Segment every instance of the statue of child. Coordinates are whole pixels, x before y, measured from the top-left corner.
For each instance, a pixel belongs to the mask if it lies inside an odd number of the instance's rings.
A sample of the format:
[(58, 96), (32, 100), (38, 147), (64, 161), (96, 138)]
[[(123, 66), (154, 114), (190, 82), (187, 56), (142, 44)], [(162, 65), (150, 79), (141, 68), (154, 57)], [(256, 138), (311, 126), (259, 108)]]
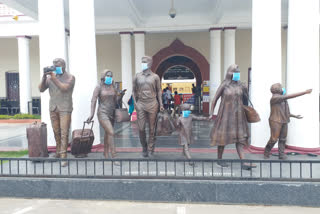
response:
[(189, 150), (189, 145), (193, 143), (195, 141), (194, 140), (192, 132), (192, 121), (195, 120), (210, 120), (210, 118), (208, 117), (196, 116), (192, 114), (190, 110), (191, 106), (190, 104), (181, 104), (179, 109), (183, 112), (177, 120), (177, 124), (179, 133), (179, 145), (183, 145), (183, 153), (186, 157), (187, 159), (191, 159), (191, 156)]
[(288, 124), (290, 121), (290, 117), (293, 117), (299, 119), (303, 118), (299, 115), (294, 115), (290, 113), (289, 106), (286, 99), (291, 99), (300, 96), (311, 93), (312, 89), (307, 90), (302, 92), (286, 95), (286, 91), (279, 82), (272, 85), (270, 89), (272, 94), (272, 97), (270, 101), (270, 110), (269, 124), (271, 132), (270, 138), (265, 148), (264, 153), (264, 157), (265, 159), (269, 158), (271, 150), (278, 140), (279, 159), (286, 159), (285, 150), (286, 139), (287, 137)]

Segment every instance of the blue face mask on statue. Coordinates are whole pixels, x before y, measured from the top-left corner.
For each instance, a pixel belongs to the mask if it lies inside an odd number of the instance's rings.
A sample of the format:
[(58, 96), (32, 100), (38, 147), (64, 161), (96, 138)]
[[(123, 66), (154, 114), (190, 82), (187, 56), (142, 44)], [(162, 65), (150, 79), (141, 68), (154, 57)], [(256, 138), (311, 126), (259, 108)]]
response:
[(235, 81), (239, 81), (240, 79), (240, 73), (233, 73), (233, 75), (232, 80)]
[(184, 118), (188, 118), (191, 112), (190, 110), (184, 110), (186, 111), (182, 111), (182, 115)]
[(148, 63), (142, 63), (142, 70), (144, 70), (148, 69)]
[(62, 71), (62, 67), (56, 67), (55, 73), (58, 75), (62, 74), (63, 72)]
[(286, 93), (286, 89), (284, 88), (282, 88), (282, 95), (285, 95)]
[(107, 85), (111, 85), (113, 80), (112, 81), (112, 77), (106, 77), (105, 80), (105, 84)]

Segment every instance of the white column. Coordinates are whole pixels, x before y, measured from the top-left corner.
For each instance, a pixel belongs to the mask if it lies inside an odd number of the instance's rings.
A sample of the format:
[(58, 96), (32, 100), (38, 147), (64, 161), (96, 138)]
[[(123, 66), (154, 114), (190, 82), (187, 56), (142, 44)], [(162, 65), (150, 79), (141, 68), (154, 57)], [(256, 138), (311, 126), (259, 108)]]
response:
[[(19, 82), (20, 102), (20, 112), (23, 113), (28, 113), (28, 102), (32, 101), (31, 92), (31, 88), (30, 67), (29, 46), (29, 41), (32, 37), (24, 36), (17, 36), (18, 44), (19, 69)], [(29, 110), (32, 112), (32, 109)]]
[(296, 0), (290, 0), (288, 8), (288, 32), (287, 75), (287, 94), (303, 91), (307, 89), (313, 89), (312, 93), (288, 101), (291, 113), (294, 114), (301, 114), (304, 119), (298, 120), (293, 118), (289, 124), (288, 139), (287, 145), (302, 148), (319, 148), (319, 0), (310, 0), (306, 1)]
[[(49, 1), (45, 0), (38, 0), (38, 6), (39, 28), (39, 39), (40, 61), (40, 75), (42, 80), (43, 68), (46, 66), (52, 65), (55, 58), (61, 58), (66, 59), (66, 52), (65, 35), (64, 12), (64, 1), (62, 0)], [(56, 145), (51, 124), (49, 110), (49, 94), (48, 90), (41, 94), (41, 120), (47, 124), (48, 146), (54, 146)]]
[(65, 32), (66, 48), (66, 70), (67, 68), (69, 72), (70, 70), (69, 64), (70, 58), (70, 53), (69, 55), (70, 49), (70, 31), (66, 29)]
[(230, 65), (235, 64), (235, 37), (236, 27), (228, 27), (224, 28), (224, 74), (226, 74), (227, 70), (228, 69)]
[[(268, 120), (270, 113), (270, 101), (271, 95), (270, 88), (273, 83), (281, 83), (281, 1), (277, 0), (253, 0), (252, 3), (252, 69), (251, 74), (252, 78), (251, 91), (251, 100), (259, 114), (262, 121), (251, 124), (251, 146), (264, 148), (270, 136), (270, 130)], [(271, 11), (272, 16), (269, 15)]]
[[(222, 28), (212, 28), (208, 31), (210, 31), (210, 83), (210, 95), (209, 112), (211, 115), (211, 107), (212, 101), (217, 90), (221, 82), (221, 34)], [(214, 111), (214, 114), (217, 114), (219, 108), (220, 98), (219, 100), (219, 104), (218, 102)]]
[[(69, 0), (70, 34), (70, 71), (75, 76), (76, 80), (73, 96), (73, 111), (72, 126), (73, 130), (78, 129), (82, 129), (84, 121), (89, 117), (91, 108), (91, 98), (94, 90), (98, 83), (97, 72), (96, 47), (95, 28), (94, 2), (93, 0), (83, 1), (79, 4), (79, 0)], [(95, 139), (94, 144), (100, 144), (100, 139), (99, 122), (95, 113), (94, 119), (95, 123), (93, 128)]]
[(134, 36), (135, 46), (135, 73), (141, 72), (142, 71), (141, 66), (141, 60), (144, 55), (145, 57), (145, 32), (141, 31), (136, 31), (138, 32), (133, 32)]
[(121, 42), (121, 64), (122, 84), (122, 89), (127, 89), (127, 91), (124, 97), (123, 98), (123, 103), (127, 103), (132, 93), (132, 68), (131, 49), (131, 32), (120, 32)]

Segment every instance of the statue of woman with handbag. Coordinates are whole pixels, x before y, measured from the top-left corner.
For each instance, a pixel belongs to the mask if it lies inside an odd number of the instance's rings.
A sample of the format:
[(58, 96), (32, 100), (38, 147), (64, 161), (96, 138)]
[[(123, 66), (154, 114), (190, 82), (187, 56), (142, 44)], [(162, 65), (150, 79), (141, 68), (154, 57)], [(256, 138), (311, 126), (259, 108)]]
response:
[[(218, 164), (222, 167), (226, 167), (229, 165), (226, 163), (221, 161), (224, 149), (225, 146), (229, 144), (236, 144), (236, 148), (240, 159), (244, 159), (244, 155), (243, 148), (248, 145), (249, 131), (248, 127), (248, 123), (245, 112), (243, 106), (243, 99), (247, 92), (247, 88), (240, 80), (240, 71), (237, 65), (234, 64), (229, 67), (224, 81), (221, 84), (218, 89), (212, 102), (211, 109), (212, 116), (218, 100), (220, 97), (221, 100), (218, 113), (211, 131), (211, 146), (218, 146)], [(242, 168), (249, 169), (256, 166), (247, 163), (243, 163)]]
[(117, 103), (122, 100), (122, 98), (125, 93), (126, 89), (120, 92), (118, 92), (114, 85), (112, 77), (113, 77), (113, 73), (109, 70), (104, 70), (102, 73), (101, 80), (100, 84), (97, 85), (93, 93), (91, 104), (91, 114), (87, 120), (87, 122), (90, 122), (94, 116), (97, 100), (99, 100), (99, 103), (97, 115), (99, 120), (100, 125), (102, 126), (105, 132), (104, 139), (104, 157), (107, 158), (109, 157), (109, 151), (111, 152), (111, 156), (113, 159), (116, 155), (114, 140), (114, 129), (113, 129), (115, 118), (115, 112)]

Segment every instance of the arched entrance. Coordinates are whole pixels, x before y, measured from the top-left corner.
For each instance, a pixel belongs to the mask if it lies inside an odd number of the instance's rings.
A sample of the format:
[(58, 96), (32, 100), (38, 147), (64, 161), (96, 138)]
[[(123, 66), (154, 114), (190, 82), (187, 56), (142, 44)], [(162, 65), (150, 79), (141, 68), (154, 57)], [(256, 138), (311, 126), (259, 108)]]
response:
[(160, 64), (155, 72), (155, 74), (156, 72), (159, 76), (161, 80), (164, 74), (170, 67), (177, 66), (184, 66), (190, 69), (193, 73), (196, 79), (196, 81), (197, 85), (201, 85), (202, 81), (202, 76), (199, 68), (195, 62), (188, 58), (184, 56), (171, 56), (165, 60)]
[(163, 74), (159, 69), (158, 74), (157, 71), (160, 65), (166, 60), (174, 56), (182, 56), (191, 60), (197, 66), (201, 76), (201, 82), (205, 80), (209, 80), (209, 76), (210, 66), (208, 62), (204, 56), (199, 52), (195, 49), (189, 46), (187, 46), (178, 39), (177, 39), (171, 43), (168, 47), (162, 49), (153, 56), (153, 63), (152, 68), (151, 66), (152, 71), (156, 72), (161, 78)]
[[(157, 73), (161, 79), (165, 72), (172, 66), (179, 65), (187, 67), (194, 73), (196, 80), (197, 85), (201, 85), (203, 81), (209, 80), (210, 65), (204, 56), (199, 52), (195, 49), (189, 46), (187, 46), (178, 39), (176, 39), (167, 47), (162, 49), (157, 53), (153, 57), (153, 64), (151, 68), (153, 72)], [(208, 115), (209, 111), (209, 103), (203, 103), (203, 113)]]

